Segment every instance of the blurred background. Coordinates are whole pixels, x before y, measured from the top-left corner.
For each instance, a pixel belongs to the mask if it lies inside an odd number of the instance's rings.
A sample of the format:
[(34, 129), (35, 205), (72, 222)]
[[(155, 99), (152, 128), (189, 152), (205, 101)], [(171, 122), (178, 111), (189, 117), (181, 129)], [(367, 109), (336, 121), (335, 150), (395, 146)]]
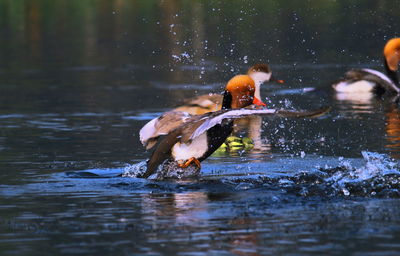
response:
[(159, 1), (152, 0), (142, 1), (109, 0), (65, 1), (37, 0), (27, 1), (21, 0), (1, 0), (0, 4), (1, 60), (0, 64), (3, 69), (11, 69), (54, 68), (66, 66), (98, 66), (112, 68), (121, 68), (127, 65), (171, 68), (179, 64), (194, 64), (200, 66), (209, 61), (226, 62), (226, 64), (261, 61), (277, 64), (309, 63), (320, 64), (344, 61), (368, 62), (380, 58), (380, 51), (385, 41), (395, 35), (398, 24), (397, 1), (372, 0), (330, 1), (315, 1), (309, 0), (304, 2), (282, 1)]
[[(151, 83), (168, 83), (208, 85), (227, 81), (233, 74), (243, 72), (255, 62), (270, 63), (275, 70), (285, 66), (293, 70), (317, 64), (325, 72), (323, 67), (348, 64), (381, 65), (381, 50), (385, 42), (396, 34), (399, 23), (397, 10), (398, 1), (371, 0), (333, 1), (307, 1), (303, 2), (287, 1), (174, 1), (139, 0), (135, 1), (117, 0), (56, 1), (46, 0), (0, 0), (0, 67), (1, 81), (0, 112), (10, 108), (25, 109), (33, 108), (36, 100), (30, 100), (31, 90), (39, 87), (43, 90), (34, 90), (39, 94), (46, 92), (51, 97), (51, 91), (61, 83), (68, 85), (68, 91), (76, 97), (70, 107), (74, 108), (76, 104), (88, 104), (89, 98), (101, 105), (111, 102), (106, 108), (112, 108), (122, 102), (127, 103), (123, 98), (107, 97), (101, 90), (88, 93), (87, 87), (138, 85), (145, 89)], [(304, 72), (298, 76), (285, 77), (287, 81), (309, 78), (312, 82), (319, 79)], [(336, 79), (340, 73), (329, 76), (327, 71), (328, 78), (324, 82), (328, 84), (330, 79)], [(176, 99), (182, 97), (182, 91), (171, 92)], [(59, 95), (62, 101), (66, 96)], [(146, 102), (140, 102), (146, 107)]]

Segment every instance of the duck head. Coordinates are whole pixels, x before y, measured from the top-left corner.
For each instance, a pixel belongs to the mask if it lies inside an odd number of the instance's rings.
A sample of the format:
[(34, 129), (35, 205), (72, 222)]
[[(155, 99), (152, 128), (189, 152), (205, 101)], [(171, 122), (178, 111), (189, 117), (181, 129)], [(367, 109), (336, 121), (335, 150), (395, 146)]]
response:
[(256, 89), (255, 92), (255, 99), (258, 103), (258, 105), (267, 106), (261, 101), (260, 90), (260, 85), (266, 82), (273, 81), (277, 82), (278, 83), (284, 83), (284, 81), (282, 80), (277, 79), (273, 77), (272, 72), (268, 65), (266, 64), (256, 64), (249, 68), (247, 75), (251, 77), (254, 80)]
[(249, 68), (249, 69), (247, 73), (255, 82), (257, 84), (262, 84), (262, 83), (270, 81), (270, 80), (272, 76), (272, 72), (268, 65), (266, 64), (256, 64)]
[(246, 75), (238, 75), (230, 79), (227, 84), (224, 92), (224, 96), (222, 106), (223, 109), (230, 109), (243, 108), (252, 104), (258, 104), (253, 100), (255, 99), (254, 94), (256, 89), (254, 80), (250, 76)]
[(394, 38), (390, 40), (385, 44), (384, 51), (383, 51), (387, 66), (390, 70), (390, 71), (395, 72), (398, 70), (398, 65), (400, 61), (400, 38)]

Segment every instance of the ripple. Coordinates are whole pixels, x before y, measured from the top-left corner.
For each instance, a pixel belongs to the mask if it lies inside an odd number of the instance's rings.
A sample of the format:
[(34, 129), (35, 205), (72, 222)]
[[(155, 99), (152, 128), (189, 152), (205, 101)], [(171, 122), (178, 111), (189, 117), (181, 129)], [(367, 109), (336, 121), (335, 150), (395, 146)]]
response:
[(163, 113), (161, 112), (143, 112), (135, 115), (123, 116), (122, 119), (127, 120), (136, 120), (140, 121), (145, 120), (150, 120), (154, 118), (158, 117)]
[(298, 94), (302, 94), (315, 91), (317, 89), (313, 87), (304, 87), (306, 88), (290, 89), (284, 89), (278, 90), (273, 94), (278, 95), (287, 95)]
[(152, 85), (153, 87), (165, 90), (165, 89), (176, 90), (191, 90), (206, 91), (207, 93), (214, 89), (219, 89), (222, 87), (221, 83), (210, 83), (205, 85), (203, 84), (190, 84), (186, 83), (182, 84), (167, 84), (159, 82), (153, 82)]

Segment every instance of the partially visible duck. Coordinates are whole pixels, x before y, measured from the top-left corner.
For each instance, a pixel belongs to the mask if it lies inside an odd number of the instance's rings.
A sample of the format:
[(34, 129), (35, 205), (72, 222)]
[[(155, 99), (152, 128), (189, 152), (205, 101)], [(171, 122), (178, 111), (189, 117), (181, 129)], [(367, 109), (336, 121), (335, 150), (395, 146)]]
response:
[(333, 85), (333, 88), (338, 92), (346, 93), (373, 92), (380, 94), (387, 92), (398, 94), (400, 93), (400, 86), (398, 77), (396, 73), (400, 59), (400, 38), (393, 38), (387, 42), (383, 50), (385, 71), (387, 75), (375, 70), (369, 69), (357, 69), (348, 71), (343, 79)]
[[(207, 158), (223, 143), (233, 130), (233, 119), (251, 115), (278, 115), (288, 117), (303, 117), (319, 115), (325, 113), (328, 109), (322, 109), (315, 111), (300, 112), (269, 109), (242, 109), (258, 101), (254, 101), (254, 94), (256, 89), (254, 80), (246, 75), (239, 75), (232, 78), (227, 84), (223, 95), (222, 106), (221, 110), (200, 115), (188, 115), (183, 112), (173, 111), (165, 113), (162, 117), (152, 120), (143, 127), (140, 132), (140, 136), (142, 143), (147, 144), (147, 148), (151, 148), (158, 143), (147, 164), (147, 171), (141, 176), (147, 178), (151, 175), (156, 172), (158, 168), (166, 162), (171, 162), (176, 163), (176, 168), (186, 168), (191, 165), (195, 165), (200, 171), (200, 162)], [(173, 129), (168, 128), (169, 132), (161, 139), (158, 127), (165, 128), (168, 126), (174, 126)]]
[[(198, 115), (203, 114), (209, 112), (220, 110), (222, 106), (223, 95), (213, 93), (211, 94), (202, 95), (186, 100), (183, 105), (174, 109), (174, 111), (181, 111), (189, 113), (193, 115)], [(247, 76), (254, 81), (255, 87), (255, 94), (254, 102), (262, 106), (267, 106), (261, 101), (260, 88), (261, 84), (266, 83), (264, 82), (274, 81), (278, 83), (284, 83), (283, 80), (276, 79), (272, 76), (272, 72), (270, 68), (267, 64), (254, 64), (247, 72)]]

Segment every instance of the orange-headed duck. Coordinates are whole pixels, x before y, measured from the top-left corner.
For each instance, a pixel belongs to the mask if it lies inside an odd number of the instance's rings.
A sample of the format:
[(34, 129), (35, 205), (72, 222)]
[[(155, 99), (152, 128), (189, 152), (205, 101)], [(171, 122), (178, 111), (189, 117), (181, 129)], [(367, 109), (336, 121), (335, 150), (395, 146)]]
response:
[(396, 73), (400, 59), (400, 38), (393, 38), (387, 42), (383, 50), (385, 68), (387, 75), (375, 70), (369, 69), (357, 69), (348, 71), (343, 79), (333, 85), (333, 87), (337, 92), (348, 93), (373, 92), (380, 94), (387, 92), (398, 94), (400, 93), (400, 86), (398, 77)]
[(273, 109), (243, 109), (255, 103), (259, 104), (254, 95), (256, 88), (254, 80), (247, 75), (237, 75), (228, 82), (224, 91), (221, 110), (200, 115), (191, 115), (187, 113), (179, 111), (172, 111), (165, 113), (160, 117), (152, 120), (145, 125), (140, 131), (140, 138), (143, 144), (147, 146), (147, 150), (157, 144), (154, 151), (147, 163), (147, 170), (141, 177), (146, 178), (155, 173), (160, 165), (164, 167), (165, 162), (174, 162), (178, 168), (186, 168), (191, 165), (195, 165), (200, 171), (200, 163), (218, 149), (221, 145), (231, 133), (233, 129), (233, 119), (251, 115), (275, 115), (287, 117), (310, 117), (324, 114), (329, 108), (312, 111), (299, 112)]
[[(186, 100), (183, 105), (174, 109), (174, 111), (181, 111), (186, 112), (193, 115), (198, 115), (203, 114), (209, 112), (220, 110), (222, 106), (223, 95), (219, 94), (205, 94), (207, 95), (202, 95)], [(278, 83), (284, 83), (283, 80), (276, 79), (272, 76), (272, 72), (270, 68), (267, 64), (256, 64), (249, 68), (246, 76), (253, 80), (255, 85), (254, 102), (261, 106), (265, 106), (265, 103), (262, 102), (260, 94), (260, 86), (265, 82), (274, 81)]]

